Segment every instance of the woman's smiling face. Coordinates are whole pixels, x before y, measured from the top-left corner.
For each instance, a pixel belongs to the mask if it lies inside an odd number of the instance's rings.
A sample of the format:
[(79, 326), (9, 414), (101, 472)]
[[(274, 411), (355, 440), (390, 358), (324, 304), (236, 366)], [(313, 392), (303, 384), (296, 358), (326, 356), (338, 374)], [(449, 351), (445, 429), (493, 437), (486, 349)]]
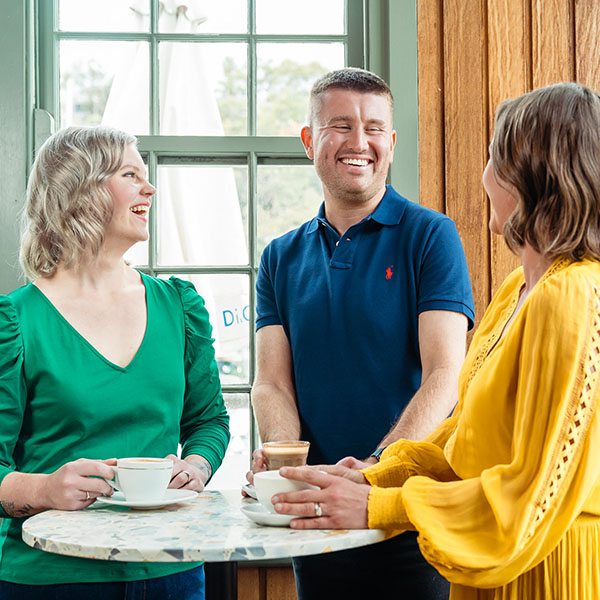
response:
[(113, 200), (113, 214), (106, 230), (106, 237), (122, 238), (132, 245), (139, 241), (144, 241), (148, 239), (147, 218), (151, 203), (151, 199), (156, 190), (146, 179), (146, 167), (135, 145), (131, 144), (125, 148), (122, 164), (118, 171), (107, 180), (106, 186), (110, 193)]

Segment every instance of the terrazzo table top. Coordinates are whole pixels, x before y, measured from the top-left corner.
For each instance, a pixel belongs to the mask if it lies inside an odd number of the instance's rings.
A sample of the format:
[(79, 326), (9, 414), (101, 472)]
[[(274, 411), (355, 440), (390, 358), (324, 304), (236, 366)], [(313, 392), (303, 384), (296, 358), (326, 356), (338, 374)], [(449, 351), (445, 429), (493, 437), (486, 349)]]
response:
[(68, 511), (50, 510), (28, 518), (23, 525), (23, 539), (28, 545), (45, 551), (72, 556), (105, 560), (165, 562), (196, 561), (217, 562), (273, 559), (321, 553), (367, 545), (381, 541), (385, 536), (382, 530), (293, 530), (287, 527), (265, 527), (249, 521), (239, 509), (243, 504), (256, 502), (250, 499), (242, 499), (239, 490), (224, 491), (205, 491), (192, 500), (154, 510), (133, 510), (128, 508), (97, 503), (82, 511)]

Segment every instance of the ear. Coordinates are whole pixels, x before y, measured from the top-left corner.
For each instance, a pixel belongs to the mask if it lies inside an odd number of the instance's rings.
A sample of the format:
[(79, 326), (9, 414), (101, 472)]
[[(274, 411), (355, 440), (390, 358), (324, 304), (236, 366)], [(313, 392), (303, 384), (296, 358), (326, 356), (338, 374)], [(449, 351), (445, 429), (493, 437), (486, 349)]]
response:
[(301, 139), (305, 149), (306, 154), (309, 159), (313, 160), (314, 156), (312, 141), (313, 143), (312, 129), (308, 126), (304, 126), (301, 131)]
[(396, 143), (396, 131), (392, 130), (391, 134), (390, 145), (391, 154), (390, 155), (390, 164), (391, 164), (393, 160), (394, 150)]

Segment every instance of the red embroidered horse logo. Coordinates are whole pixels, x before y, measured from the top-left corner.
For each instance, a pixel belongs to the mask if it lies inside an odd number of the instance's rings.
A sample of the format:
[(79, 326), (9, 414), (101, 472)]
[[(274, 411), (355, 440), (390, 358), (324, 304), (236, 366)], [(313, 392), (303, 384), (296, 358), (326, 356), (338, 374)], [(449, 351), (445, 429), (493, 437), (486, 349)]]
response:
[(386, 276), (385, 274), (386, 280), (390, 280), (391, 279), (393, 275), (393, 271), (392, 270), (394, 265), (392, 265), (386, 269)]

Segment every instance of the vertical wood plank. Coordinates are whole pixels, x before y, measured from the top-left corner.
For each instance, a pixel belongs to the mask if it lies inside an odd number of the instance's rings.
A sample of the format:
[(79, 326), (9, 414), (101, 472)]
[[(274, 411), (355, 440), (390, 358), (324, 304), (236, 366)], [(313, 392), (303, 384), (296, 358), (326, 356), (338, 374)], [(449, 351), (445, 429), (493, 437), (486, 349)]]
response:
[(280, 567), (278, 568), (269, 568), (267, 572), (266, 593), (267, 600), (297, 600), (294, 576), (292, 567)]
[(485, 56), (486, 31), (485, 0), (444, 0), (444, 31), (445, 151), (446, 213), (455, 221), (464, 246), (472, 282), (476, 311), (476, 317), (478, 322), (489, 302), (490, 280), (489, 265), (490, 261), (487, 204), (480, 179), (487, 159), (487, 84)]
[(417, 5), (418, 49), (418, 71), (419, 135), (419, 203), (440, 212), (445, 213), (444, 134), (444, 99), (443, 44), (443, 12), (440, 0), (418, 0)]
[(575, 54), (572, 15), (572, 3), (576, 0), (532, 0), (532, 47), (533, 67), (532, 71), (534, 88), (557, 82), (572, 80), (575, 75), (573, 67)]
[(575, 50), (576, 80), (596, 90), (600, 90), (600, 6), (597, 0), (577, 0), (575, 4), (575, 37), (576, 43)]
[(260, 569), (255, 567), (250, 567), (240, 566), (238, 569), (238, 600), (266, 600), (266, 590), (264, 569)]
[[(488, 63), (489, 93), (489, 142), (493, 136), (494, 118), (497, 105), (507, 98), (519, 96), (531, 88), (530, 79), (531, 68), (530, 59), (530, 25), (529, 0), (489, 0), (488, 5)], [(494, 293), (508, 274), (520, 265), (520, 260), (509, 251), (502, 237), (491, 234), (490, 255), (491, 292)]]

